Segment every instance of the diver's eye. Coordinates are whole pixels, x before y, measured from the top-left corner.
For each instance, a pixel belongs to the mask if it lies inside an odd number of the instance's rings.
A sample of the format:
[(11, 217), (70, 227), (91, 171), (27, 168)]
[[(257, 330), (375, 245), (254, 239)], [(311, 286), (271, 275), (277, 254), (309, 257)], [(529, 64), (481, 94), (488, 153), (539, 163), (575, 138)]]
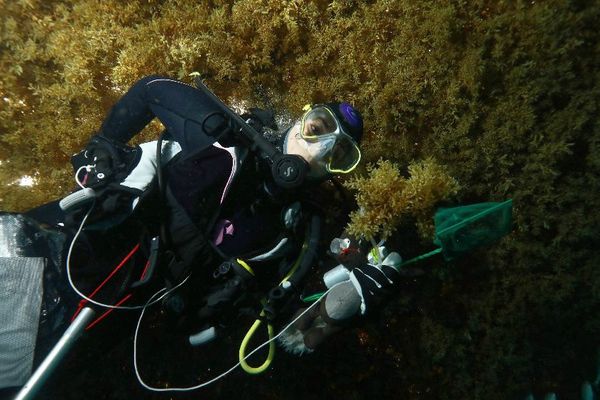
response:
[(311, 136), (317, 136), (325, 134), (329, 132), (327, 128), (327, 124), (323, 119), (319, 118), (308, 120), (306, 124), (305, 134)]
[(304, 130), (304, 134), (307, 136), (318, 136), (321, 132), (320, 127), (313, 121), (309, 121), (306, 125)]

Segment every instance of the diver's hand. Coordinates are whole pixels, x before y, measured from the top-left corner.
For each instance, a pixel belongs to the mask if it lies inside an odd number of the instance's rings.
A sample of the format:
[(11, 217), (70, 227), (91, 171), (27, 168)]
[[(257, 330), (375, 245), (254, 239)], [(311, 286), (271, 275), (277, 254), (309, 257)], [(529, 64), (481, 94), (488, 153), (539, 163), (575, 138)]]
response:
[(100, 173), (104, 173), (107, 177), (111, 175), (119, 160), (118, 154), (114, 144), (112, 141), (100, 135), (94, 135), (87, 144), (84, 153), (87, 159), (91, 161), (91, 164), (95, 165), (95, 169)]
[(371, 264), (367, 264), (363, 266), (354, 268), (349, 275), (350, 280), (361, 298), (361, 315), (363, 315), (383, 297), (395, 283), (400, 275), (398, 271), (393, 265), (400, 264), (395, 261), (400, 259), (398, 253), (393, 252), (384, 259), (381, 266)]
[[(119, 150), (126, 147), (100, 135), (93, 135), (83, 151), (76, 154), (70, 159), (75, 171), (78, 175), (78, 179), (87, 187), (97, 188), (107, 184), (118, 170), (122, 168), (123, 161)], [(84, 167), (86, 172), (81, 171)]]

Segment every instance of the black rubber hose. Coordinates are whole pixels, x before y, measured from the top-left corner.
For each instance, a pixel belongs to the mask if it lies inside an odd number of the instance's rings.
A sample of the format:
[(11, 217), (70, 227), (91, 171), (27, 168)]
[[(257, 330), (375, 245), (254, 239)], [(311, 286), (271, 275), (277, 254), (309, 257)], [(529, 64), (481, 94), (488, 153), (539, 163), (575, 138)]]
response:
[(314, 264), (317, 255), (317, 251), (320, 240), (321, 232), (321, 219), (318, 215), (313, 215), (310, 222), (309, 240), (306, 251), (297, 270), (289, 279), (289, 281), (293, 287), (298, 287), (303, 279)]
[(163, 139), (167, 131), (163, 131), (157, 140), (156, 157), (156, 167), (157, 179), (159, 194), (159, 208), (161, 211), (159, 212), (160, 224), (160, 235), (162, 244), (164, 244), (164, 249), (172, 249), (172, 240), (167, 228), (166, 225), (164, 208), (168, 206), (166, 199), (166, 184), (164, 178), (162, 166), (162, 147)]

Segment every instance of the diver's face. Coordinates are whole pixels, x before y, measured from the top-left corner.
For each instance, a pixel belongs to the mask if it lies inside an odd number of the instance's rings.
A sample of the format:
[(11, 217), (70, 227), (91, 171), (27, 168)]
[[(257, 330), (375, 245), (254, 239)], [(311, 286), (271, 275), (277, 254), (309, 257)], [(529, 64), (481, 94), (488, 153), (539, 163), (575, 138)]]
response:
[(322, 159), (322, 149), (317, 147), (319, 144), (306, 142), (300, 134), (300, 122), (298, 122), (288, 131), (285, 144), (284, 153), (298, 155), (305, 159), (309, 165), (310, 169), (307, 176), (311, 178), (319, 179), (325, 177), (328, 173), (325, 164)]

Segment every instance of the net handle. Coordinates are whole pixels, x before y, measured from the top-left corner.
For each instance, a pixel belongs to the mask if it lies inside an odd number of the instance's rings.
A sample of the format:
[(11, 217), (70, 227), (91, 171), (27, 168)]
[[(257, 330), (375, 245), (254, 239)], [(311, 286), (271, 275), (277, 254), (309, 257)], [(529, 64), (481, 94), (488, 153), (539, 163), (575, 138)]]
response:
[(397, 267), (397, 269), (405, 266), (433, 256), (442, 252), (442, 248), (437, 248), (437, 249), (419, 256), (413, 258), (403, 262)]

